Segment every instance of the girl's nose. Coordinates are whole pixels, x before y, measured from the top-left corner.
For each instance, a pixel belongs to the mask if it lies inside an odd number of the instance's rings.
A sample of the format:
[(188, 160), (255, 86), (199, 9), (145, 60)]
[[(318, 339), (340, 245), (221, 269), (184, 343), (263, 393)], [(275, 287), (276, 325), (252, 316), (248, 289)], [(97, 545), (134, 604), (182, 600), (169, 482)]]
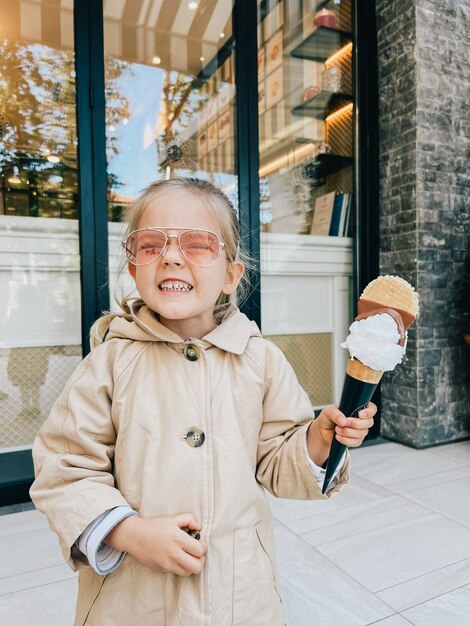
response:
[(171, 264), (180, 265), (184, 265), (184, 258), (179, 247), (178, 240), (171, 238), (169, 238), (166, 246), (163, 252), (162, 257), (162, 264), (167, 266)]

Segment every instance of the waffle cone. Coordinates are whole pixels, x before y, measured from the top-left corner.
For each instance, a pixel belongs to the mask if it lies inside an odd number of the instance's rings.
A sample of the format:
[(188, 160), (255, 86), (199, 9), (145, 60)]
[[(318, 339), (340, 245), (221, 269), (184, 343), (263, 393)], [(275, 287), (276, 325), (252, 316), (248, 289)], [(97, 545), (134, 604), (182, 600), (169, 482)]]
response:
[(387, 276), (381, 276), (369, 283), (365, 288), (360, 297), (360, 300), (369, 300), (387, 307), (407, 312), (413, 317), (417, 316), (419, 308), (419, 301), (418, 294), (408, 282), (399, 277), (386, 275)]
[(380, 380), (384, 372), (372, 369), (365, 365), (360, 361), (356, 359), (349, 359), (347, 365), (346, 372), (350, 377), (360, 381), (372, 384), (377, 384)]

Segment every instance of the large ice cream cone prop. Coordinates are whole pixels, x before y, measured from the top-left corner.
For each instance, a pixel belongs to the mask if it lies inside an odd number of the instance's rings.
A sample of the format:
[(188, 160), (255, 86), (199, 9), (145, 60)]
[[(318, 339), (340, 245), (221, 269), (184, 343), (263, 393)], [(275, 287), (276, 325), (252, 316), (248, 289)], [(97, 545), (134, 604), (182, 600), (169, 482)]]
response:
[[(361, 295), (358, 304), (359, 313), (350, 329), (350, 334), (343, 346), (349, 349), (351, 357), (348, 362), (339, 408), (346, 416), (357, 417), (359, 411), (368, 404), (384, 372), (391, 371), (402, 359), (406, 348), (407, 330), (418, 314), (419, 306), (418, 295), (412, 286), (403, 279), (393, 276), (381, 276), (369, 283)], [(325, 493), (347, 447), (333, 438), (328, 460), (322, 492)]]

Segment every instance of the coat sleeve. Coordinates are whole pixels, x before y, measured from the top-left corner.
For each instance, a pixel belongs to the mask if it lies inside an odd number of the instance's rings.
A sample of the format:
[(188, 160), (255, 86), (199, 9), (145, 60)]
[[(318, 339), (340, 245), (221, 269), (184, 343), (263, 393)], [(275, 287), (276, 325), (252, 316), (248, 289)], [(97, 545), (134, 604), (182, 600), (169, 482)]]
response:
[(348, 453), (337, 483), (327, 494), (323, 495), (308, 460), (306, 445), (307, 431), (314, 417), (313, 408), (307, 395), (300, 385), (292, 368), (278, 347), (270, 342), (266, 342), (265, 381), (265, 392), (263, 404), (263, 420), (259, 435), (257, 451), (257, 480), (276, 497), (296, 499), (327, 499), (339, 491), (348, 482), (350, 461)]
[(110, 352), (106, 344), (95, 349), (77, 368), (54, 405), (48, 418), (40, 430), (33, 445), (33, 455), (35, 479), (30, 491), (31, 497), (38, 510), (46, 514), (51, 528), (58, 534), (61, 548), (65, 559), (74, 571), (88, 564), (85, 557), (73, 547), (76, 540), (90, 523), (108, 509), (128, 504), (116, 488), (112, 468), (116, 435), (111, 416), (113, 380)]

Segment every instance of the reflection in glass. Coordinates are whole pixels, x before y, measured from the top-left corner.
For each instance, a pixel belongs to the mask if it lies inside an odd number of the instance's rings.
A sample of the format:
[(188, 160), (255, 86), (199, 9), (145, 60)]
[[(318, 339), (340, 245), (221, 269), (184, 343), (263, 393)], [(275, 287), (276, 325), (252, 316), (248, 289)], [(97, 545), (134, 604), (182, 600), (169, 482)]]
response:
[(262, 0), (258, 4), (258, 80), (260, 208), (262, 295), (262, 329), (287, 355), (312, 402), (317, 407), (339, 400), (346, 357), (339, 345), (346, 335), (349, 316), (349, 289), (352, 270), (351, 237), (354, 233), (353, 214), (353, 115), (354, 99), (352, 75), (353, 40), (351, 14), (352, 0), (315, 0), (270, 2)]
[[(165, 3), (145, 5), (140, 13), (127, 11), (120, 15), (104, 6), (108, 182), (109, 220), (119, 221), (123, 210), (144, 187), (156, 180), (178, 174), (210, 178), (236, 202), (237, 186), (235, 167), (235, 84), (233, 63), (232, 0), (223, 0), (218, 2), (200, 3), (191, 9), (186, 1), (173, 3), (173, 22), (165, 17)], [(116, 80), (116, 68), (121, 72)]]
[(351, 0), (320, 2), (313, 0), (297, 3), (287, 0), (277, 3), (259, 3), (258, 71), (260, 156), (260, 219), (262, 231), (273, 233), (312, 234), (318, 236), (351, 236), (353, 232), (352, 216), (353, 192), (353, 127), (352, 42)]
[(2, 193), (0, 214), (17, 216), (77, 218), (76, 195), (77, 191), (75, 99), (75, 78), (73, 49), (60, 50), (39, 42), (17, 41), (2, 37), (0, 41), (0, 80), (3, 108), (0, 119), (0, 158)]
[(75, 114), (75, 80), (73, 43), (73, 2), (58, 3), (47, 0), (26, 3), (18, 0), (0, 4), (0, 253), (3, 260), (0, 280), (0, 451), (30, 447), (39, 428), (70, 374), (81, 358), (79, 253), (78, 248), (77, 161), (77, 138)]
[(124, 227), (120, 222), (124, 210), (146, 185), (162, 178), (178, 175), (208, 178), (228, 195), (234, 204), (238, 207), (238, 187), (235, 152), (235, 102), (234, 43), (232, 32), (232, 0), (204, 1), (190, 9), (187, 0), (159, 3), (142, 3), (140, 11), (130, 9), (131, 2), (123, 3), (123, 11), (113, 10), (111, 3), (104, 3), (104, 19), (108, 201), (111, 301), (132, 291), (133, 285), (126, 272), (120, 272), (124, 261), (120, 244)]

